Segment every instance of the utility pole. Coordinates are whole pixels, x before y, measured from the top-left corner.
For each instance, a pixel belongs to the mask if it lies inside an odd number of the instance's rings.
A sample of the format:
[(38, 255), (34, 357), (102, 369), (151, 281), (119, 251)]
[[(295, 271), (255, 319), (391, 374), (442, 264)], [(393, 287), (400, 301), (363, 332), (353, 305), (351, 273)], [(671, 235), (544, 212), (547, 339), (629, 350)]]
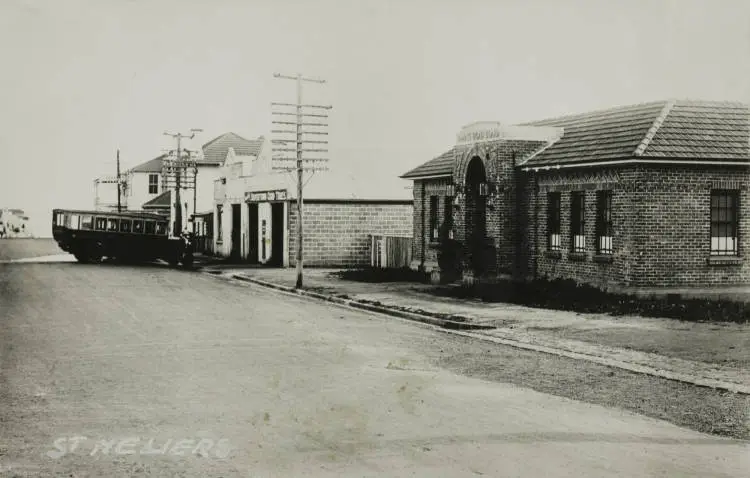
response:
[(295, 139), (284, 138), (272, 140), (274, 144), (286, 145), (293, 142), (297, 145), (294, 149), (279, 147), (272, 150), (281, 152), (292, 151), (296, 152), (296, 158), (274, 157), (274, 161), (294, 161), (294, 167), (290, 163), (286, 166), (274, 167), (275, 170), (296, 171), (297, 175), (297, 235), (296, 268), (297, 277), (295, 288), (300, 289), (303, 284), (303, 174), (304, 170), (313, 171), (328, 169), (321, 166), (304, 166), (305, 161), (316, 163), (326, 162), (328, 158), (303, 158), (303, 152), (327, 152), (327, 149), (303, 149), (303, 143), (327, 144), (327, 141), (319, 140), (303, 140), (303, 134), (327, 135), (329, 133), (318, 130), (303, 130), (303, 126), (328, 127), (327, 123), (303, 122), (304, 117), (328, 118), (327, 114), (303, 112), (303, 108), (312, 108), (316, 110), (331, 110), (331, 106), (307, 104), (302, 104), (302, 82), (322, 83), (326, 80), (304, 77), (300, 74), (292, 76), (275, 73), (274, 78), (294, 80), (297, 82), (297, 104), (283, 103), (272, 103), (272, 106), (283, 107), (295, 107), (295, 112), (283, 111), (271, 111), (276, 115), (288, 115), (297, 117), (295, 122), (273, 120), (272, 123), (283, 125), (294, 125), (296, 130), (272, 130), (272, 133), (283, 134), (295, 134)]
[[(179, 236), (182, 232), (182, 206), (180, 198), (181, 180), (181, 171), (185, 166), (182, 161), (181, 140), (182, 138), (190, 139), (194, 138), (197, 132), (201, 132), (203, 130), (201, 129), (194, 128), (190, 130), (191, 134), (189, 136), (181, 133), (175, 133), (163, 132), (164, 135), (176, 138), (177, 144), (175, 166), (173, 170), (175, 177), (175, 218), (173, 232), (173, 236)], [(166, 167), (168, 172), (165, 176), (166, 180), (169, 176), (170, 168)]]
[(121, 185), (120, 162), (120, 151), (121, 150), (117, 149), (117, 203), (117, 209), (118, 213), (121, 212)]

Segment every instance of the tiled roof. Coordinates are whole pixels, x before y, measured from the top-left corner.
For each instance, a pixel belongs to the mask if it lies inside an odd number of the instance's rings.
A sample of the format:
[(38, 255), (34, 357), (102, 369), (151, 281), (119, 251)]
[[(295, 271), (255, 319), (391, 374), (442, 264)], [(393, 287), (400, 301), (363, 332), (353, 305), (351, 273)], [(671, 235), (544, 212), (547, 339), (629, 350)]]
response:
[(437, 157), (415, 168), (400, 176), (400, 177), (405, 179), (425, 177), (451, 175), (453, 170), (453, 166), (455, 158), (455, 150), (451, 149)]
[[(587, 164), (619, 160), (648, 159), (745, 161), (750, 163), (750, 106), (740, 103), (682, 100), (668, 100), (620, 107), (526, 123), (521, 126), (545, 126), (562, 127), (564, 132), (562, 137), (530, 157), (523, 165), (528, 167), (541, 166)], [(408, 179), (452, 174), (454, 159), (454, 149), (400, 176)]]
[(628, 106), (529, 123), (528, 125), (564, 127), (564, 133), (562, 138), (526, 162), (524, 166), (537, 166), (588, 163), (627, 159), (650, 158), (658, 159), (750, 161), (750, 110), (747, 105), (736, 103), (681, 100), (672, 100)]
[(235, 154), (244, 156), (249, 155), (256, 156), (260, 153), (264, 140), (263, 135), (255, 140), (248, 140), (232, 132), (230, 132), (219, 136), (204, 144), (202, 148), (203, 149), (204, 161), (223, 163), (225, 160), (230, 147), (234, 149)]
[(142, 205), (142, 209), (161, 208), (170, 208), (170, 203), (171, 191), (167, 190), (148, 201)]
[(641, 156), (655, 158), (713, 159), (750, 161), (750, 107), (744, 104), (736, 103), (685, 101), (678, 101), (673, 105), (647, 146)]
[(668, 102), (652, 102), (539, 121), (526, 124), (532, 126), (555, 126), (564, 128), (563, 136), (551, 146), (525, 163), (526, 166), (537, 165), (577, 163), (631, 158)]
[(158, 157), (131, 168), (129, 172), (138, 172), (157, 173), (161, 173), (163, 160), (167, 156), (165, 154)]

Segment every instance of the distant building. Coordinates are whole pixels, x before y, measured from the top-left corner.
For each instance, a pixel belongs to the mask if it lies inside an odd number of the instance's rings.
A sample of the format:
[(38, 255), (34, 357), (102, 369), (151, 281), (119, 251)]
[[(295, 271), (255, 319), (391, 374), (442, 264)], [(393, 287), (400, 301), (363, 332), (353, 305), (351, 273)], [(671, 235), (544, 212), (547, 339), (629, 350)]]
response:
[(32, 232), (29, 228), (29, 218), (23, 210), (19, 209), (12, 209), (6, 208), (4, 209), (0, 209), (0, 238), (15, 238), (32, 237)]
[(750, 284), (750, 222), (745, 208), (750, 202), (750, 108), (744, 104), (691, 101), (662, 101), (563, 117), (511, 127), (492, 122), (471, 124), (460, 132), (454, 148), (401, 176), (414, 182), (414, 267), (431, 273), (469, 281), (497, 277), (567, 279), (607, 289), (651, 294), (683, 289)]
[[(255, 140), (248, 140), (234, 133), (230, 132), (221, 135), (204, 144), (196, 158), (197, 173), (195, 177), (196, 188), (180, 188), (182, 222), (184, 230), (191, 230), (190, 218), (197, 211), (207, 211), (212, 209), (214, 182), (219, 176), (220, 169), (226, 158), (228, 150), (232, 148), (243, 153), (257, 151), (266, 140), (262, 137)], [(140, 164), (124, 172), (121, 176), (122, 185), (121, 206), (124, 210), (142, 210), (167, 214), (175, 218), (175, 209), (176, 195), (172, 185), (165, 183), (165, 163), (171, 156), (164, 154)], [(100, 210), (117, 210), (117, 177), (103, 177), (95, 180), (95, 209)], [(194, 173), (189, 172), (190, 179)]]

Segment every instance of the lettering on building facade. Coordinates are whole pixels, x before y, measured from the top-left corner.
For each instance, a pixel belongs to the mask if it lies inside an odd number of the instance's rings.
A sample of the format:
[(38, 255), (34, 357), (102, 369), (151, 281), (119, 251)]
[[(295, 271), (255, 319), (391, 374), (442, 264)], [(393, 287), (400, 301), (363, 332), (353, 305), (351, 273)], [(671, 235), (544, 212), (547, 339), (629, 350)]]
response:
[(245, 193), (245, 202), (259, 202), (287, 200), (287, 190), (274, 190), (272, 191), (254, 191)]

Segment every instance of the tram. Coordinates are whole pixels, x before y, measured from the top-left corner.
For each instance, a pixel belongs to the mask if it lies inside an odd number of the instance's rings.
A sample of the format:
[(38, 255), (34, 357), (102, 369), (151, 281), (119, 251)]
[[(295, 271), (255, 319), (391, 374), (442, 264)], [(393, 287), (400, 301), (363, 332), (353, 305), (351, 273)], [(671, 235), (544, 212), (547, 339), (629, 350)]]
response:
[(189, 268), (193, 262), (193, 239), (188, 233), (177, 237), (170, 235), (168, 218), (158, 214), (135, 212), (113, 212), (54, 209), (52, 221), (53, 236), (61, 249), (74, 255), (80, 263), (100, 263), (104, 258), (127, 262), (146, 262), (161, 259), (174, 266), (181, 264)]

